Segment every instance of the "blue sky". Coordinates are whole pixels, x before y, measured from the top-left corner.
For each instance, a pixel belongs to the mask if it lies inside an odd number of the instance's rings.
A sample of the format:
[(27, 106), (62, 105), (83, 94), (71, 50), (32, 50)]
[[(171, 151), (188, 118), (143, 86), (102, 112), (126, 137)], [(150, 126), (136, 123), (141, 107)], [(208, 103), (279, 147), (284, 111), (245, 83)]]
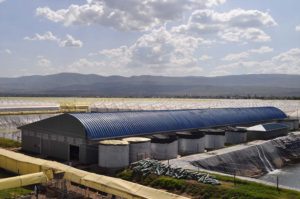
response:
[(64, 72), (74, 72), (88, 74), (92, 73), (102, 75), (122, 75), (126, 76), (139, 75), (194, 76), (209, 76), (264, 73), (300, 74), (300, 1), (296, 0), (203, 0), (199, 1), (189, 0), (86, 0), (69, 1), (65, 0), (31, 0), (26, 1), (16, 0), (0, 0), (0, 61), (1, 77), (10, 77), (28, 75), (43, 75)]

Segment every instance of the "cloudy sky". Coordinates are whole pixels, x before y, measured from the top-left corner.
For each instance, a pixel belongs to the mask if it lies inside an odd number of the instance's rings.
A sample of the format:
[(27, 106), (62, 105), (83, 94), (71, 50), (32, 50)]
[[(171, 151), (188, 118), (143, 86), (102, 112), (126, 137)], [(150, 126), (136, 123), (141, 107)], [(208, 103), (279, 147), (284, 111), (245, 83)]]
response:
[(300, 0), (294, 0), (149, 0), (19, 0), (0, 0), (0, 76), (8, 77), (37, 74), (41, 75), (65, 72), (92, 73), (102, 75), (119, 75), (130, 76), (134, 75), (201, 76), (212, 76), (238, 74), (269, 73), (300, 74)]

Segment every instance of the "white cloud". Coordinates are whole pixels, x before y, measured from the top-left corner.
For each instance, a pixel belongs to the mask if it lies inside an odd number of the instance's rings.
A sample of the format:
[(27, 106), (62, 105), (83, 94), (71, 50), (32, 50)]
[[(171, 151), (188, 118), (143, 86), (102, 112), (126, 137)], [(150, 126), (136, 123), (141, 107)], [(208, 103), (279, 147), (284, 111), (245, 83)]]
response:
[(205, 54), (203, 55), (198, 58), (200, 61), (204, 61), (211, 60), (213, 57)]
[(298, 48), (294, 48), (279, 54), (269, 59), (261, 61), (241, 61), (233, 63), (225, 64), (221, 65), (216, 68), (216, 71), (225, 71), (230, 74), (240, 74), (241, 72), (246, 73), (256, 73), (258, 74), (263, 73), (267, 74), (265, 73), (274, 74), (272, 73), (281, 74), (300, 74), (300, 59), (299, 61), (300, 53), (300, 49)]
[(35, 36), (31, 37), (26, 36), (25, 38), (24, 36), (24, 40), (37, 41), (59, 41), (59, 37), (58, 39), (52, 32), (48, 31), (43, 34), (40, 34), (36, 33)]
[(43, 67), (50, 67), (51, 65), (51, 61), (48, 59), (42, 56), (38, 56), (37, 59), (38, 57), (37, 64), (38, 66)]
[(268, 46), (261, 46), (261, 47), (257, 49), (252, 49), (248, 51), (251, 53), (263, 54), (266, 53), (273, 52), (274, 49)]
[(0, 54), (4, 54), (11, 55), (12, 53), (13, 52), (9, 49), (3, 49), (5, 50), (0, 50)]
[(0, 4), (6, 1), (7, 0), (0, 0)]
[(43, 34), (40, 34), (36, 33), (35, 36), (31, 37), (26, 36), (25, 38), (24, 36), (24, 40), (33, 41), (53, 41), (57, 43), (60, 47), (81, 47), (83, 46), (83, 42), (74, 38), (74, 37), (68, 34), (65, 39), (62, 39), (53, 34), (52, 32), (48, 31)]
[(286, 52), (282, 53), (277, 56), (274, 57), (273, 60), (274, 61), (282, 63), (287, 63), (285, 62), (293, 63), (293, 65), (299, 65), (300, 68), (300, 58), (299, 60), (300, 54), (300, 49), (298, 48), (293, 48)]
[[(104, 62), (98, 61), (100, 62), (95, 61), (91, 61), (85, 58), (80, 58), (80, 59), (72, 63), (64, 68), (64, 71), (70, 72), (83, 73), (87, 74), (90, 73), (95, 73), (104, 74), (108, 71), (105, 71), (102, 69), (105, 67)], [(107, 70), (107, 68), (105, 69)]]
[(300, 25), (298, 25), (295, 27), (295, 31), (300, 32)]
[(123, 30), (150, 30), (154, 27), (162, 25), (166, 22), (171, 20), (175, 20), (182, 17), (182, 15), (185, 11), (216, 6), (225, 2), (225, 0), (203, 0), (199, 1), (191, 0), (131, 0), (122, 1), (114, 0), (89, 0), (88, 3), (81, 5), (71, 5), (65, 9), (53, 10), (48, 7), (41, 7), (37, 8), (36, 13), (38, 16), (42, 16), (53, 22), (60, 22), (67, 26), (75, 24), (84, 25), (98, 24), (100, 25), (112, 27)]
[(244, 52), (238, 53), (234, 53), (226, 55), (222, 60), (225, 61), (237, 61), (242, 60), (247, 58), (252, 54), (263, 54), (268, 53), (273, 51), (273, 48), (271, 48), (267, 46), (262, 46), (262, 47), (255, 49), (251, 49)]
[(69, 35), (67, 35), (65, 40), (62, 40), (58, 43), (60, 43), (60, 46), (65, 47), (82, 47), (83, 45), (82, 41), (74, 39), (73, 36)]
[(226, 55), (222, 60), (227, 61), (235, 61), (240, 60), (246, 58), (250, 57), (249, 56), (249, 53), (247, 52), (240, 52), (242, 53), (230, 54)]
[(247, 41), (262, 42), (266, 42), (271, 40), (271, 37), (268, 35), (263, 31), (259, 29), (255, 28), (239, 29), (241, 28), (227, 28), (229, 29), (225, 29), (218, 32), (219, 37), (225, 40), (225, 41), (234, 42)]
[[(130, 61), (128, 62), (128, 66), (136, 67), (145, 67), (156, 70), (158, 69), (163, 71), (167, 68), (175, 68), (179, 66), (193, 66), (196, 64), (197, 60), (194, 55), (195, 51), (201, 43), (205, 43), (204, 39), (173, 34), (168, 31), (164, 28), (160, 28), (142, 36), (132, 45), (128, 47), (122, 47), (118, 49), (112, 49), (111, 53), (119, 55), (121, 51), (125, 57), (130, 57)], [(114, 56), (111, 58), (115, 58)]]
[(250, 41), (261, 42), (270, 41), (270, 37), (261, 28), (276, 26), (277, 24), (270, 14), (256, 10), (251, 10), (235, 9), (228, 12), (218, 12), (211, 10), (206, 9), (204, 10), (197, 10), (193, 12), (189, 18), (187, 24), (177, 26), (172, 29), (175, 32), (181, 33), (185, 33), (197, 35), (202, 35), (210, 36), (213, 34), (217, 35), (224, 40), (232, 42), (245, 41), (249, 40)]
[[(199, 59), (194, 54), (196, 50), (199, 46), (208, 42), (200, 38), (190, 37), (172, 33), (168, 31), (163, 27), (161, 27), (141, 36), (132, 45), (126, 46), (121, 46), (118, 48), (101, 50), (98, 54), (101, 59), (101, 63), (89, 60), (85, 60), (92, 64), (95, 68), (104, 67), (103, 71), (111, 71), (119, 74), (128, 75), (139, 75), (143, 74), (162, 75), (175, 75), (179, 76), (188, 75), (193, 75), (201, 73), (203, 69), (198, 64)], [(210, 59), (211, 57), (204, 55), (202, 59)], [(89, 54), (94, 56), (94, 52)]]

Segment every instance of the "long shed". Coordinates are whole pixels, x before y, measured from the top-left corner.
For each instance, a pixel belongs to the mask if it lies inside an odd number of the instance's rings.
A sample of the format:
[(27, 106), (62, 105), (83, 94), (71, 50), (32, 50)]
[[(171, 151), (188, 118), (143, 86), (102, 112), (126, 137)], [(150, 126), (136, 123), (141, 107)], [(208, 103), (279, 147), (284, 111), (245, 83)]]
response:
[(98, 148), (97, 144), (99, 140), (113, 139), (120, 138), (158, 134), (163, 134), (207, 128), (242, 125), (252, 125), (287, 118), (286, 114), (277, 108), (273, 107), (256, 107), (252, 108), (226, 108), (186, 110), (145, 111), (104, 113), (81, 113), (63, 114), (19, 127), (22, 131), (22, 150), (30, 152), (37, 153), (67, 161), (73, 160), (77, 160), (83, 163), (96, 163), (98, 158)]

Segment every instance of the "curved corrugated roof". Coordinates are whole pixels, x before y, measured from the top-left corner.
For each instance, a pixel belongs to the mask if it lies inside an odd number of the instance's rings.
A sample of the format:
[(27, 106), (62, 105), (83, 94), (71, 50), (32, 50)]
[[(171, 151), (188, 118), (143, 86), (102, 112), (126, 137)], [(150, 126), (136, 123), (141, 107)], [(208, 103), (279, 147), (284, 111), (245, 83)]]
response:
[(288, 117), (282, 111), (274, 107), (256, 107), (252, 108), (226, 108), (210, 109), (161, 111), (149, 111), (127, 112), (101, 113), (84, 113), (68, 114), (79, 120), (85, 128), (87, 139), (104, 139), (122, 137), (146, 135), (160, 132), (181, 131), (190, 129), (205, 128), (229, 125), (239, 125), (265, 121), (269, 121), (275, 119), (282, 119)]

